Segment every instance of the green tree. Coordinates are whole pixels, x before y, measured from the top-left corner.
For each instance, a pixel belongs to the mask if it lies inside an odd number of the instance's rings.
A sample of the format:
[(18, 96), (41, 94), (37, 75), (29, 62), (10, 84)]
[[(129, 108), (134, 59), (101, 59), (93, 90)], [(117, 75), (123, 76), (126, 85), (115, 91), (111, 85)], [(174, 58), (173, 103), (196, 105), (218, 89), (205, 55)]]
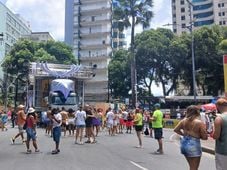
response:
[(113, 57), (110, 63), (108, 68), (109, 72), (109, 87), (111, 91), (112, 97), (121, 99), (125, 98), (129, 96), (128, 92), (130, 91), (130, 74), (129, 59), (129, 55), (128, 51), (124, 50), (118, 50), (120, 51), (116, 51), (113, 55)]
[(169, 88), (166, 87), (171, 83), (173, 77), (172, 74), (173, 70), (172, 63), (170, 56), (170, 52), (169, 47), (171, 44), (171, 42), (174, 37), (174, 35), (171, 30), (159, 28), (160, 29), (154, 30), (145, 31), (142, 33), (137, 35), (135, 40), (136, 50), (137, 69), (138, 77), (139, 82), (143, 85), (145, 85), (148, 90), (148, 95), (152, 95), (151, 89), (151, 85), (153, 81), (154, 81), (158, 86), (160, 82), (163, 89), (163, 93), (166, 97), (170, 92)]
[(122, 21), (122, 25), (127, 28), (130, 27), (131, 29), (131, 56), (131, 79), (132, 99), (132, 106), (135, 107), (136, 105), (135, 90), (136, 78), (135, 80), (136, 74), (136, 63), (134, 53), (134, 48), (135, 26), (139, 24), (143, 24), (143, 27), (148, 27), (153, 16), (152, 8), (152, 4), (153, 0), (115, 0), (116, 4), (117, 4), (115, 8), (114, 9), (114, 19), (116, 20), (120, 20)]

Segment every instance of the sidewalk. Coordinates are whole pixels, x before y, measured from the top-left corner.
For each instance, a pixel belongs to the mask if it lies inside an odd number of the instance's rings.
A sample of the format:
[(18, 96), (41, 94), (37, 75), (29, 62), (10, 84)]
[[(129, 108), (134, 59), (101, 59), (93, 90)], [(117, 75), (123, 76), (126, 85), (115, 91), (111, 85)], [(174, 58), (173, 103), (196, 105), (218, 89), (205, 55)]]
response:
[(201, 143), (203, 152), (206, 152), (211, 154), (215, 154), (215, 150), (214, 152), (215, 148), (215, 140), (213, 138), (209, 137), (208, 140), (201, 140)]

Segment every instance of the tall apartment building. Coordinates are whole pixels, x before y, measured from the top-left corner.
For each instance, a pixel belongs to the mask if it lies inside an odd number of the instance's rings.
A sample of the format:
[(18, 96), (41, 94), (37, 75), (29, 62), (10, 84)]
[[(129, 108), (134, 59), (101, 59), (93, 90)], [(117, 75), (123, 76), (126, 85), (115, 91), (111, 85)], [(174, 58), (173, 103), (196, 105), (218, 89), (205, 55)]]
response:
[[(0, 41), (0, 64), (2, 64), (4, 60), (5, 55), (10, 51), (14, 43), (16, 43), (17, 40), (22, 37), (22, 35), (28, 34), (32, 33), (27, 22), (26, 24), (23, 19), (17, 14), (15, 14), (8, 9), (4, 4), (0, 2), (0, 34), (2, 34)], [(0, 75), (1, 79), (3, 77), (3, 73), (1, 67), (0, 69)]]
[(50, 40), (54, 40), (54, 39), (50, 34), (49, 32), (31, 32), (31, 34), (23, 35), (22, 38), (26, 38), (27, 39), (38, 42), (46, 42)]
[(227, 0), (172, 0), (172, 9), (173, 27), (173, 31), (178, 34), (180, 34), (183, 32), (187, 32), (190, 30), (186, 27), (190, 26), (190, 10), (188, 1), (192, 3), (193, 5), (192, 9), (192, 13), (193, 29), (196, 29), (201, 27), (202, 26), (215, 24), (220, 25), (227, 25)]
[(125, 36), (124, 30), (120, 31), (122, 30), (119, 30), (118, 23), (119, 25), (119, 21), (113, 21), (112, 26), (112, 46), (113, 50), (117, 50), (121, 49), (126, 48), (127, 42), (125, 40), (126, 37)]
[(93, 66), (96, 74), (94, 78), (85, 82), (85, 102), (103, 102), (108, 100), (108, 66), (112, 52), (112, 46), (111, 48), (112, 41), (111, 36), (112, 14), (112, 4), (111, 0), (66, 0), (65, 19), (65, 42), (73, 47), (74, 54), (82, 65)]

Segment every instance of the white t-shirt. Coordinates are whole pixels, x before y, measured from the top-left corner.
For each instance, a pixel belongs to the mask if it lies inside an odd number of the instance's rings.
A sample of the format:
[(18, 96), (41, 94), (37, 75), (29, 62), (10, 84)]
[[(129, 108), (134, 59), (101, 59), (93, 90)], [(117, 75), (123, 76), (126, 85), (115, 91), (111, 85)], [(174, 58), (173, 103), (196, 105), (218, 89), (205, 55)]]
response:
[(112, 111), (109, 111), (106, 116), (107, 120), (108, 125), (109, 124), (113, 124), (115, 115), (114, 114)]
[(60, 123), (56, 122), (53, 118), (53, 128), (58, 127), (60, 127), (62, 123), (62, 117), (60, 113), (56, 113), (58, 114), (54, 114), (55, 119), (60, 120)]
[(128, 112), (124, 111), (122, 113), (122, 118), (125, 120), (127, 120), (128, 114)]
[(87, 112), (83, 111), (78, 110), (75, 115), (76, 123), (77, 126), (81, 125), (85, 125), (86, 113)]

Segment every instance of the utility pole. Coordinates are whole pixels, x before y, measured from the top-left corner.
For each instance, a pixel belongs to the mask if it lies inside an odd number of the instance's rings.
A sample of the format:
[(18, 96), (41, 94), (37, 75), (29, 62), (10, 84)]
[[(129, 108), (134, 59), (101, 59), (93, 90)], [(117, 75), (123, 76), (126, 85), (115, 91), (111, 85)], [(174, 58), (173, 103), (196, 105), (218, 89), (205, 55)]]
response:
[(193, 92), (194, 102), (196, 102), (196, 77), (195, 72), (196, 74), (195, 69), (195, 59), (194, 44), (193, 28), (193, 12), (192, 14), (193, 6), (194, 6), (191, 1), (187, 0), (186, 1), (188, 2), (189, 6), (190, 23), (189, 27), (191, 38), (191, 49), (192, 65), (192, 70), (193, 86)]

